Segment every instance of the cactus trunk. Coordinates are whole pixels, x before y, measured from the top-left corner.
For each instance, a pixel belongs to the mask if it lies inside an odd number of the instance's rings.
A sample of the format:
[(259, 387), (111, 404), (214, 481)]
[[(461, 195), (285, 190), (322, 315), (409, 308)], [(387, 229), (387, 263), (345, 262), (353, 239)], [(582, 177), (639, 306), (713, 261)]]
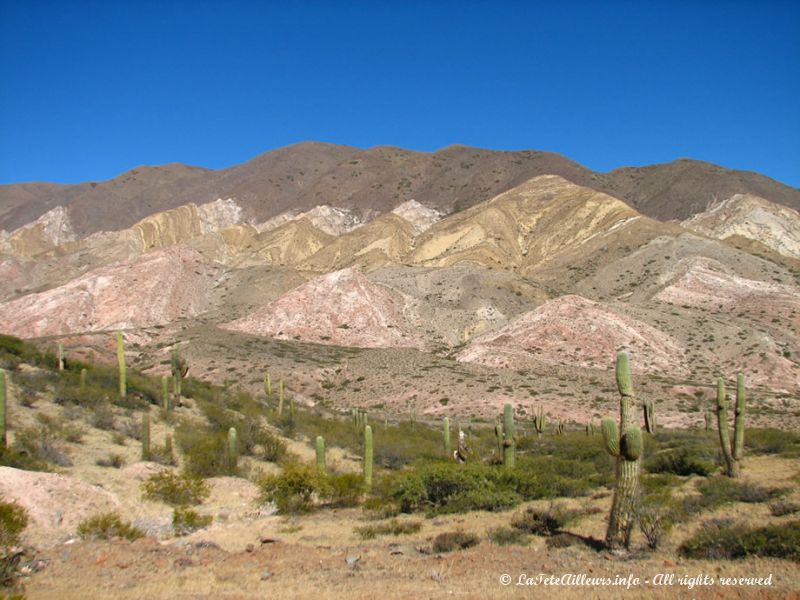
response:
[(7, 388), (6, 383), (6, 375), (4, 370), (0, 369), (0, 455), (4, 451), (7, 445), (6, 413), (6, 392)]
[(503, 463), (506, 468), (513, 469), (515, 465), (515, 450), (513, 406), (507, 402), (504, 406), (503, 441)]
[(629, 546), (639, 495), (640, 461), (642, 444), (641, 431), (635, 424), (634, 409), (634, 396), (628, 354), (620, 351), (617, 356), (616, 369), (617, 383), (620, 395), (620, 417), (618, 429), (612, 419), (603, 419), (602, 426), (606, 448), (616, 457), (616, 483), (605, 543), (609, 549), (627, 548)]
[(125, 398), (127, 389), (126, 380), (126, 364), (124, 350), (124, 340), (122, 331), (118, 331), (116, 335), (117, 343), (117, 353), (119, 372), (119, 394), (121, 398)]
[(237, 472), (238, 464), (238, 442), (237, 431), (235, 427), (230, 427), (228, 431), (228, 437), (227, 444), (229, 467), (230, 473), (234, 476)]
[(534, 414), (533, 419), (533, 424), (537, 434), (537, 437), (540, 437), (544, 430), (546, 426), (547, 422), (547, 418), (541, 406), (539, 406)]
[(64, 358), (63, 343), (59, 341), (58, 346), (58, 370), (63, 372), (64, 368)]
[(149, 460), (151, 455), (150, 450), (150, 417), (148, 412), (144, 412), (142, 415), (142, 428), (141, 432), (142, 454), (142, 460), (146, 461)]
[(370, 490), (372, 486), (373, 464), (373, 436), (372, 429), (368, 424), (364, 430), (364, 459), (363, 470), (365, 486), (367, 490)]
[(161, 377), (162, 389), (162, 404), (164, 410), (169, 410), (170, 408), (169, 387), (168, 382), (168, 378), (165, 374)]
[(745, 416), (745, 406), (746, 400), (744, 375), (740, 373), (737, 376), (737, 381), (736, 404), (734, 416), (734, 436), (732, 452), (732, 456), (737, 462), (741, 460), (743, 454), (744, 444)]
[(745, 419), (745, 402), (744, 375), (738, 374), (737, 380), (736, 405), (734, 411), (734, 439), (731, 443), (728, 421), (728, 401), (726, 395), (724, 382), (722, 378), (718, 378), (717, 391), (717, 415), (719, 438), (727, 476), (734, 478), (738, 477), (740, 468), (739, 462), (743, 454)]
[(645, 427), (646, 431), (650, 434), (654, 434), (656, 429), (656, 420), (654, 404), (652, 400), (644, 402), (644, 415)]
[(323, 436), (316, 436), (316, 457), (317, 469), (321, 472), (325, 472), (326, 468), (326, 461), (325, 442)]
[(445, 456), (449, 458), (451, 454), (450, 428), (449, 418), (445, 416), (443, 424), (443, 437)]

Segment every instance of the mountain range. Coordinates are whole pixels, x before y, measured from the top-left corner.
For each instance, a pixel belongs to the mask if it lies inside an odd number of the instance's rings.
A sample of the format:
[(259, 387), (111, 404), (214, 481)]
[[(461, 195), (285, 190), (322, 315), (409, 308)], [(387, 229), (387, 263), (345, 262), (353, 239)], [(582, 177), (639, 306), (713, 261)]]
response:
[(754, 389), (752, 418), (794, 423), (800, 413), (800, 191), (753, 172), (735, 171), (693, 160), (595, 173), (560, 155), (533, 151), (501, 152), (454, 146), (429, 154), (382, 146), (368, 150), (305, 142), (264, 154), (240, 165), (218, 171), (182, 165), (136, 168), (108, 181), (66, 185), (35, 183), (0, 186), (0, 331), (50, 344), (59, 339), (72, 354), (111, 357), (110, 331), (125, 330), (137, 368), (166, 373), (169, 351), (180, 343), (198, 376), (257, 389), (265, 371), (282, 375), (302, 401), (340, 407), (361, 406), (398, 412), (492, 416), (503, 402), (514, 401), (523, 413), (539, 403), (563, 418), (582, 422), (613, 407), (613, 359), (617, 349), (629, 350), (644, 393), (664, 405), (663, 423), (676, 425), (699, 422), (716, 378), (744, 372)]

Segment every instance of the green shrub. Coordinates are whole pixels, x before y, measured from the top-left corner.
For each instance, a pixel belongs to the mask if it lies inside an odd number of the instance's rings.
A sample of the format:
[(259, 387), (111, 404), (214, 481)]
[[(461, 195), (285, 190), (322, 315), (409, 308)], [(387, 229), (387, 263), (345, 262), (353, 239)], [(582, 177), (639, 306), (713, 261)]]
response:
[(8, 502), (0, 500), (0, 548), (13, 546), (19, 543), (21, 533), (28, 524), (28, 516), (26, 510), (21, 506), (15, 502)]
[(344, 473), (342, 474), (331, 473), (322, 475), (320, 483), (320, 496), (328, 504), (333, 507), (352, 507), (358, 505), (365, 491), (365, 486), (363, 478), (360, 474), (354, 473)]
[(441, 533), (434, 538), (432, 548), (435, 553), (443, 553), (470, 548), (479, 543), (479, 538), (475, 534), (469, 533), (460, 530), (458, 531)]
[(274, 503), (281, 514), (299, 514), (312, 511), (315, 507), (315, 499), (324, 485), (324, 476), (314, 467), (297, 463), (292, 463), (284, 467), (282, 473), (264, 477), (259, 483), (262, 501)]
[(112, 512), (94, 516), (84, 520), (79, 525), (77, 531), (78, 536), (84, 539), (101, 539), (106, 540), (116, 538), (123, 538), (131, 541), (143, 537), (143, 532), (133, 526), (128, 522), (123, 521), (118, 513)]
[(228, 475), (230, 471), (227, 458), (227, 432), (212, 432), (189, 423), (183, 423), (175, 429), (175, 440), (182, 453), (184, 461), (184, 469), (189, 473), (198, 477), (210, 477)]
[(355, 528), (354, 532), (363, 539), (373, 539), (378, 536), (385, 535), (391, 535), (395, 536), (412, 534), (421, 531), (422, 523), (418, 521), (404, 521), (393, 519), (386, 523), (364, 526)]
[(210, 494), (209, 486), (202, 478), (194, 476), (188, 473), (179, 474), (165, 469), (153, 474), (142, 483), (143, 496), (148, 499), (162, 502), (176, 507), (201, 504)]
[(716, 476), (698, 482), (697, 489), (701, 494), (688, 496), (683, 501), (682, 506), (683, 512), (689, 515), (695, 514), (704, 510), (713, 510), (723, 505), (737, 502), (754, 503), (766, 502), (780, 497), (786, 494), (787, 490), (765, 488), (722, 476)]
[(645, 469), (651, 473), (668, 474), (672, 474), (682, 476), (688, 476), (694, 474), (705, 476), (710, 474), (716, 470), (716, 465), (693, 453), (688, 448), (670, 448), (657, 453), (647, 459), (644, 463)]
[(498, 527), (488, 531), (488, 538), (494, 543), (501, 546), (510, 545), (528, 545), (529, 541), (529, 535), (519, 528), (511, 527)]
[(796, 433), (792, 432), (775, 429), (748, 429), (746, 432), (746, 445), (747, 449), (756, 453), (771, 454), (777, 454), (789, 458), (795, 458), (800, 457), (800, 435)]
[(185, 507), (175, 507), (173, 514), (173, 518), (172, 522), (175, 535), (180, 536), (188, 535), (193, 532), (206, 527), (211, 524), (213, 517), (210, 515), (201, 516), (195, 510)]
[(689, 558), (718, 560), (723, 559), (742, 559), (750, 556), (771, 557), (800, 561), (800, 521), (795, 521), (785, 524), (754, 528), (728, 520), (712, 520), (707, 522), (690, 538), (679, 547), (680, 554)]

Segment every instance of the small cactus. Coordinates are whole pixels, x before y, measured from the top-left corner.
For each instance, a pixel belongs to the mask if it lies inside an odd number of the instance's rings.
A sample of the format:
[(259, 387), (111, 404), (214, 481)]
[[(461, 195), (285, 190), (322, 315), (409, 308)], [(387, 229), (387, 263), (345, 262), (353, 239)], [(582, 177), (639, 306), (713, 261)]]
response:
[(272, 399), (272, 383), (270, 374), (267, 372), (264, 378), (264, 388), (267, 399), (270, 400)]
[(121, 398), (125, 398), (127, 389), (126, 380), (126, 364), (124, 350), (124, 339), (122, 331), (117, 331), (116, 337), (117, 343), (117, 354), (119, 374), (119, 394)]
[(449, 418), (444, 416), (443, 429), (443, 440), (444, 444), (445, 456), (449, 457), (451, 454), (450, 428)]
[(238, 466), (238, 439), (236, 427), (230, 427), (228, 431), (227, 450), (229, 465), (230, 474), (236, 474)]
[(176, 346), (173, 350), (171, 356), (171, 369), (174, 380), (175, 396), (179, 404), (182, 393), (182, 381), (188, 373), (189, 368), (188, 363), (181, 355), (178, 347)]
[(624, 352), (618, 352), (616, 364), (616, 376), (620, 399), (620, 416), (619, 427), (612, 418), (604, 418), (601, 424), (604, 446), (609, 453), (616, 458), (616, 483), (605, 543), (608, 548), (613, 550), (628, 547), (635, 518), (639, 493), (640, 459), (642, 451), (642, 438), (641, 429), (635, 425), (634, 409), (634, 396), (628, 355)]
[(0, 455), (4, 451), (7, 445), (6, 411), (6, 392), (7, 390), (6, 375), (4, 370), (0, 369)]
[(372, 486), (373, 464), (373, 436), (372, 429), (368, 424), (364, 429), (364, 455), (363, 472), (365, 485), (367, 490), (370, 490)]
[(142, 452), (142, 460), (145, 461), (150, 460), (151, 453), (150, 442), (150, 416), (148, 412), (143, 412), (142, 415), (141, 436)]
[(654, 434), (656, 429), (656, 420), (654, 404), (653, 400), (648, 400), (643, 403), (644, 417), (645, 427), (646, 431), (650, 434)]
[(504, 408), (503, 437), (503, 463), (506, 468), (513, 469), (515, 465), (515, 451), (513, 407), (510, 403), (505, 403)]
[(325, 472), (326, 468), (326, 459), (325, 442), (323, 436), (316, 436), (316, 459), (317, 469), (321, 472)]
[(87, 370), (86, 368), (82, 368), (80, 372), (79, 384), (79, 388), (81, 392), (85, 391), (87, 382)]
[(537, 433), (537, 437), (541, 435), (544, 431), (546, 427), (547, 423), (547, 417), (544, 412), (542, 407), (538, 406), (533, 416), (533, 422), (534, 428)]

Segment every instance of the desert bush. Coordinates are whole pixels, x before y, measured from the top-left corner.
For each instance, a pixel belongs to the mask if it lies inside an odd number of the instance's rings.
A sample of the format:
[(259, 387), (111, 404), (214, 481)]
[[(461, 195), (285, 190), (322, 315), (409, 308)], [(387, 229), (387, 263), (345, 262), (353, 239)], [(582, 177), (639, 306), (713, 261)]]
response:
[(103, 467), (121, 468), (125, 463), (124, 457), (121, 455), (112, 453), (105, 458), (100, 458), (96, 460), (95, 465)]
[(756, 453), (771, 454), (777, 454), (789, 458), (795, 458), (800, 457), (800, 435), (794, 432), (768, 428), (766, 429), (748, 429), (746, 433), (746, 446), (748, 450)]
[(258, 481), (261, 489), (261, 498), (263, 502), (273, 502), (281, 514), (299, 514), (309, 512), (315, 509), (315, 501), (324, 485), (323, 476), (316, 468), (298, 463), (293, 463), (285, 466), (281, 474), (267, 476)]
[(10, 547), (18, 544), (22, 532), (28, 524), (28, 515), (24, 508), (15, 502), (7, 502), (0, 499), (0, 547)]
[(500, 527), (488, 530), (488, 537), (493, 543), (504, 546), (507, 545), (527, 545), (529, 542), (529, 535), (522, 530), (514, 527)]
[(649, 473), (670, 474), (682, 476), (686, 476), (694, 474), (704, 476), (711, 474), (716, 470), (716, 465), (686, 448), (683, 447), (679, 448), (670, 448), (659, 452), (648, 458), (644, 463), (644, 467)]
[(320, 496), (329, 505), (333, 507), (352, 507), (358, 505), (365, 491), (365, 487), (363, 478), (360, 474), (354, 473), (343, 473), (341, 474), (332, 473), (324, 474), (320, 479)]
[(182, 453), (184, 461), (184, 468), (188, 473), (200, 477), (208, 477), (228, 475), (230, 470), (227, 455), (227, 432), (211, 432), (206, 429), (198, 427), (189, 423), (183, 423), (175, 429), (175, 440)]
[(118, 513), (110, 512), (91, 517), (82, 521), (77, 528), (77, 535), (83, 539), (101, 539), (106, 540), (116, 538), (123, 538), (131, 541), (143, 537), (143, 532), (133, 526), (128, 522), (123, 521)]
[(787, 493), (786, 489), (765, 488), (722, 476), (716, 476), (698, 482), (697, 489), (700, 494), (688, 496), (682, 501), (682, 511), (689, 516), (705, 510), (713, 510), (723, 505), (737, 502), (754, 503), (766, 502), (781, 497)]
[(667, 533), (671, 530), (676, 518), (676, 511), (675, 506), (668, 491), (657, 494), (645, 495), (636, 506), (636, 520), (642, 533), (646, 540), (649, 548), (653, 550), (657, 549)]
[(528, 508), (520, 515), (514, 518), (511, 523), (512, 527), (526, 533), (541, 536), (551, 536), (562, 531), (565, 526), (586, 512), (576, 509), (567, 509), (562, 503), (551, 503), (546, 509)]
[(185, 507), (177, 507), (174, 509), (172, 522), (174, 532), (176, 536), (183, 536), (204, 528), (211, 524), (213, 517), (210, 515), (199, 515), (195, 510)]
[(800, 504), (790, 501), (777, 501), (769, 503), (770, 512), (774, 516), (778, 517), (796, 513), (796, 512), (800, 512)]
[(378, 536), (385, 535), (391, 535), (395, 536), (412, 534), (421, 531), (422, 523), (418, 521), (404, 521), (392, 519), (386, 523), (377, 524), (358, 527), (354, 529), (355, 533), (363, 539), (373, 539)]
[(181, 474), (165, 469), (151, 475), (142, 485), (143, 496), (148, 499), (162, 502), (176, 507), (201, 504), (210, 494), (209, 486), (202, 478), (186, 473)]
[(754, 528), (729, 520), (712, 520), (707, 522), (690, 538), (683, 542), (679, 549), (680, 554), (689, 558), (718, 560), (723, 559), (742, 559), (750, 556), (771, 557), (800, 561), (800, 521), (795, 521), (785, 524)]
[[(116, 425), (114, 412), (110, 402), (99, 402), (92, 407), (89, 413), (87, 420), (89, 424), (98, 429), (106, 431), (110, 431), (114, 430)], [(121, 429), (125, 424), (120, 424)]]
[(437, 553), (445, 553), (453, 551), (466, 549), (474, 546), (479, 543), (479, 539), (477, 535), (459, 530), (459, 531), (441, 533), (434, 538), (432, 546), (433, 551)]
[[(49, 465), (62, 466), (71, 466), (72, 462), (63, 445), (63, 441), (60, 435), (45, 424), (17, 430), (8, 457), (3, 456), (3, 462), (9, 466), (31, 470), (49, 470)], [(5, 462), (7, 460), (17, 463)]]

